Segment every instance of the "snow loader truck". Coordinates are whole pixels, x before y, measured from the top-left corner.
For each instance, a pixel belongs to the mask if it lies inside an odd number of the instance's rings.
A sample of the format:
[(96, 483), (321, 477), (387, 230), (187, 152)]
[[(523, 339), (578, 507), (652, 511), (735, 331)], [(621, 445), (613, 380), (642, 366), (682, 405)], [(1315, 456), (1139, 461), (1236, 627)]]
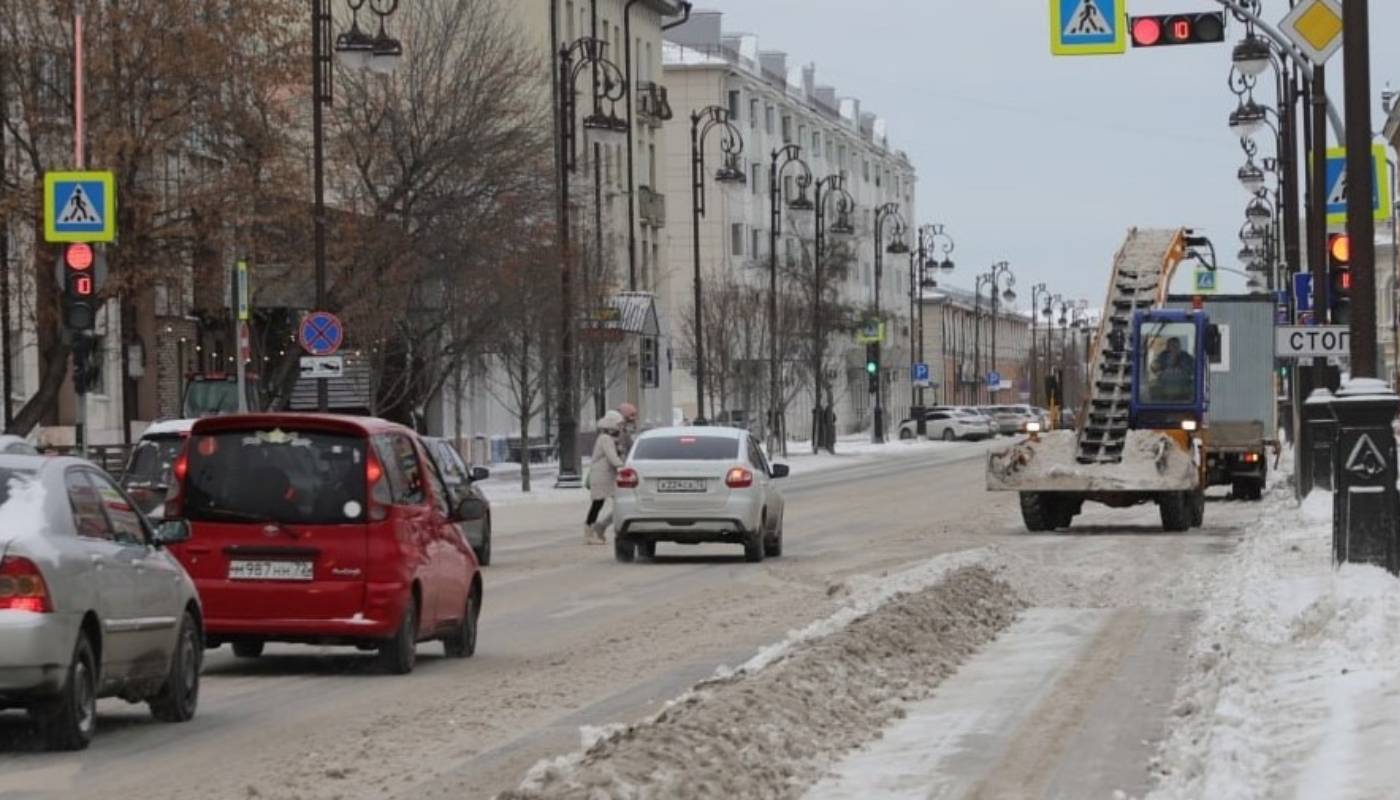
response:
[(1132, 230), (1115, 258), (1107, 303), (1091, 351), (1088, 393), (1074, 430), (1039, 431), (1033, 424), (1026, 438), (989, 452), (987, 483), (989, 491), (1018, 491), (1024, 524), (1033, 533), (1068, 527), (1089, 500), (1117, 509), (1155, 502), (1164, 530), (1178, 532), (1203, 524), (1206, 482), (1200, 437), (1209, 403), (1209, 364), (1221, 345), (1218, 331), (1196, 303), (1192, 309), (1164, 309), (1168, 287), (1176, 267), (1191, 254), (1188, 248), (1195, 242), (1187, 230)]

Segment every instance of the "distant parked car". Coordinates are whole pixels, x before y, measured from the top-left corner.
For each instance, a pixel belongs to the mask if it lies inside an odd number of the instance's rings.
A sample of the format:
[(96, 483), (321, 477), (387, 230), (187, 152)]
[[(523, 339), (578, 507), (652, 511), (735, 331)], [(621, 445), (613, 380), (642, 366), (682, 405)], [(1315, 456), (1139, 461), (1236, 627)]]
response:
[(788, 466), (769, 463), (756, 439), (744, 430), (726, 428), (684, 427), (656, 429), (640, 433), (622, 470), (618, 473), (614, 520), (616, 560), (631, 563), (638, 554), (645, 558), (654, 557), (658, 541), (691, 544), (718, 542), (743, 545), (747, 562), (760, 562), (767, 556), (781, 556), (783, 544), (784, 500), (776, 482), (788, 475)]
[(147, 703), (157, 720), (180, 723), (194, 717), (198, 699), (203, 647), (202, 610), (191, 578), (165, 549), (188, 532), (180, 527), (154, 529), (110, 477), (89, 462), (74, 458), (0, 455), (0, 498), (6, 525), (0, 529), (0, 707), (26, 707), (37, 723), (42, 743), (51, 750), (85, 749), (96, 732), (96, 699), (111, 696)]
[(479, 519), (462, 523), (463, 529), (481, 567), (491, 563), (491, 512), (489, 500), (476, 484), (489, 479), (491, 472), (483, 467), (468, 466), (450, 440), (433, 437), (421, 437), (428, 453), (437, 463), (449, 490), (454, 496), (453, 507), (466, 498), (472, 498), (484, 504), (486, 509), (485, 516)]
[(1030, 406), (1022, 405), (1002, 405), (998, 406), (990, 406), (982, 409), (996, 420), (1000, 433), (1004, 435), (1014, 435), (1025, 431), (1027, 422), (1039, 421), (1038, 415), (1034, 413)]
[[(991, 434), (985, 419), (953, 410), (936, 410), (925, 413), (927, 438), (948, 441), (985, 439)], [(899, 437), (903, 440), (915, 439), (917, 435), (917, 424), (912, 420), (906, 420), (900, 426)]]
[(164, 501), (172, 479), (174, 464), (181, 452), (195, 419), (160, 421), (149, 426), (132, 449), (122, 476), (122, 485), (142, 512), (157, 522), (162, 518)]

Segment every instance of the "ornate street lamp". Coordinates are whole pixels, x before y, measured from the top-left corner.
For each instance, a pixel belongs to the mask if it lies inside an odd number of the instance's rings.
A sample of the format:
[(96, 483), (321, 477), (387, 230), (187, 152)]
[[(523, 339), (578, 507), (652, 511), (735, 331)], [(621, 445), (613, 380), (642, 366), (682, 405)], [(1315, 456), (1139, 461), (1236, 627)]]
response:
[(720, 149), (725, 161), (714, 177), (715, 182), (729, 187), (746, 184), (746, 175), (738, 162), (743, 150), (743, 138), (738, 128), (733, 124), (727, 109), (716, 104), (691, 113), (692, 204), (694, 317), (697, 399), (696, 425), (707, 425), (705, 414), (706, 373), (702, 287), (700, 220), (706, 213), (704, 144), (713, 130), (721, 130)]
[(822, 446), (834, 454), (835, 430), (827, 430), (826, 411), (822, 401), (825, 378), (825, 355), (826, 335), (822, 310), (825, 249), (827, 206), (831, 198), (837, 198), (837, 221), (829, 227), (831, 235), (852, 236), (855, 230), (850, 217), (856, 205), (854, 197), (845, 189), (845, 174), (831, 174), (814, 182), (815, 230), (813, 266), (814, 272), (813, 412), (812, 445), (814, 455)]
[[(888, 253), (895, 254), (909, 252), (908, 246), (902, 241), (906, 228), (898, 203), (888, 202), (876, 208), (874, 216), (874, 314), (877, 321), (881, 319), (881, 301), (883, 277), (883, 256), (886, 250), (883, 244), (884, 225), (888, 221), (894, 220), (895, 228), (891, 243), (888, 247)], [(885, 440), (883, 393), (884, 378), (882, 352), (884, 343), (877, 340), (874, 344), (877, 369), (873, 422), (872, 443), (883, 444)]]
[(781, 228), (783, 191), (783, 178), (788, 168), (795, 165), (799, 170), (796, 182), (799, 192), (798, 197), (789, 200), (791, 210), (812, 210), (816, 207), (807, 196), (807, 189), (814, 183), (811, 169), (801, 157), (800, 145), (790, 144), (772, 151), (770, 163), (770, 285), (769, 300), (770, 396), (769, 453), (776, 456), (781, 446), (785, 456), (786, 444), (782, 406), (778, 338), (778, 261), (777, 256), (779, 233)]

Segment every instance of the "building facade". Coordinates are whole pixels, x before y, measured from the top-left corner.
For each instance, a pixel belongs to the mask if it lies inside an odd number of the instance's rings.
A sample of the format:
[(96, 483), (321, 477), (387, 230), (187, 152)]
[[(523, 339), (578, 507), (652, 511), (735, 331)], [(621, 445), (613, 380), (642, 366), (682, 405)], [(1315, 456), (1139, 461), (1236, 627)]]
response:
[[(827, 351), (836, 357), (826, 368), (839, 430), (850, 432), (872, 425), (872, 405), (865, 372), (865, 346), (854, 341), (853, 324), (872, 315), (878, 297), (881, 314), (887, 322), (882, 364), (888, 423), (896, 423), (909, 405), (909, 256), (882, 254), (884, 268), (877, 287), (875, 272), (875, 209), (893, 202), (910, 230), (918, 223), (914, 203), (917, 174), (906, 155), (891, 146), (884, 119), (862, 109), (859, 99), (838, 97), (837, 89), (817, 83), (815, 65), (791, 65), (786, 53), (760, 49), (757, 36), (724, 31), (721, 13), (703, 11), (665, 34), (664, 76), (674, 117), (667, 125), (664, 179), (670, 190), (670, 242), (659, 290), (685, 328), (695, 317), (691, 115), (716, 106), (724, 110), (744, 141), (736, 166), (744, 174), (744, 185), (717, 185), (712, 175), (722, 165), (718, 132), (705, 141), (705, 214), (699, 221), (700, 273), (704, 286), (748, 287), (754, 304), (743, 318), (721, 321), (745, 330), (749, 315), (759, 310), (770, 282), (772, 218), (770, 174), (774, 152), (794, 144), (816, 180), (839, 174), (856, 205), (851, 220), (856, 232), (842, 241), (846, 256), (838, 286), (841, 303), (857, 310), (857, 319), (830, 335)], [(813, 211), (783, 208), (776, 255), (783, 273), (812, 256)], [(739, 379), (737, 387), (707, 390), (706, 416), (728, 422), (762, 419), (769, 403)], [(801, 364), (784, 363), (786, 426), (791, 438), (805, 438), (811, 423), (814, 392), (810, 372), (803, 381)], [(675, 405), (687, 420), (698, 412), (693, 335), (678, 337), (680, 357), (673, 378)], [(751, 351), (740, 341), (732, 354), (706, 353), (706, 370), (720, 369), (719, 358), (737, 358), (736, 376), (755, 375), (755, 384), (766, 388), (770, 357), (761, 347)], [(797, 197), (796, 168), (783, 170), (783, 196), (788, 202)], [(883, 228), (883, 245), (894, 241), (896, 226), (892, 218)], [(834, 204), (828, 207), (828, 229), (833, 219)]]
[[(1028, 315), (1000, 304), (994, 317), (990, 299), (984, 294), (980, 301), (973, 292), (949, 286), (923, 292), (923, 333), (924, 359), (930, 366), (931, 389), (926, 390), (926, 404), (984, 405), (1029, 403), (1037, 394), (1032, 387), (1032, 320)], [(1048, 337), (1042, 328), (1034, 346), (1043, 365), (1048, 349), (1063, 345), (1061, 339)], [(998, 375), (1000, 383), (994, 386), (987, 378), (992, 372)]]

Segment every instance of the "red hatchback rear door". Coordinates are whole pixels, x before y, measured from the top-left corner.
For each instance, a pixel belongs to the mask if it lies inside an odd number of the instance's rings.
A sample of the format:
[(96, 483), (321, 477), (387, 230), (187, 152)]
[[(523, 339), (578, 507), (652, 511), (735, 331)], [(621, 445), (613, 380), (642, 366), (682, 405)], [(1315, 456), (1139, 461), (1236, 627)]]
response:
[(367, 542), (366, 462), (368, 453), (366, 433), (351, 424), (331, 424), (324, 420), (289, 421), (257, 416), (243, 419), (225, 418), (196, 426), (185, 453), (182, 514), (192, 524), (192, 539), (177, 550), (197, 586), (210, 620), (262, 619), (272, 621), (350, 620), (363, 611)]

